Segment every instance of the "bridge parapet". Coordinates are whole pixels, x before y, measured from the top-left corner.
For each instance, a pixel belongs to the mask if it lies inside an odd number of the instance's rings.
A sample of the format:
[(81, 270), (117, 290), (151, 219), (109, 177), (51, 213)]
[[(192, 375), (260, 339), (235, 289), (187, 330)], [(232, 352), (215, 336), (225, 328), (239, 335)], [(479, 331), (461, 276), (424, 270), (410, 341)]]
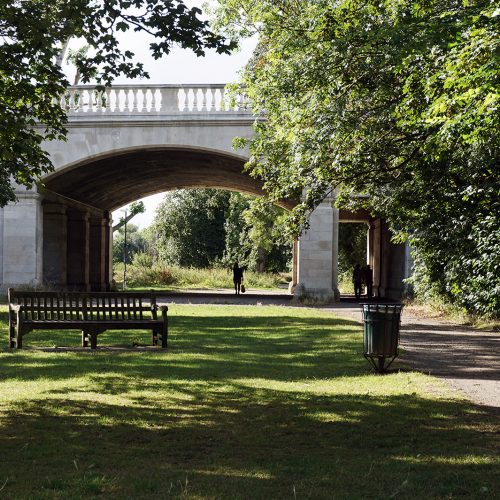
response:
[(243, 95), (238, 97), (235, 102), (231, 102), (225, 84), (193, 84), (171, 85), (150, 85), (118, 85), (100, 90), (93, 86), (71, 86), (65, 96), (61, 97), (60, 104), (68, 112), (69, 118), (84, 115), (88, 117), (106, 115), (166, 115), (189, 114), (229, 115), (240, 114), (252, 115), (251, 111)]

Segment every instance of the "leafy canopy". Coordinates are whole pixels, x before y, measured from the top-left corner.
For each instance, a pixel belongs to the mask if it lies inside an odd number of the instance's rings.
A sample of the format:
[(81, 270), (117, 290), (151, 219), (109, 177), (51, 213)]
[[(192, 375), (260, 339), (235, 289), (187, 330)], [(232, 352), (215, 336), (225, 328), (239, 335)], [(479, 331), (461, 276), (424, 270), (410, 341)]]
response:
[[(337, 204), (354, 209), (368, 205), (373, 214), (387, 218), (399, 242), (409, 238), (417, 253), (417, 263), (436, 291), (472, 311), (499, 313), (500, 253), (498, 141), (499, 120), (498, 9), (492, 0), (431, 0), (427, 2), (403, 0), (272, 0), (220, 0), (217, 15), (218, 27), (241, 37), (258, 32), (260, 43), (236, 90), (246, 92), (256, 114), (265, 114), (268, 120), (255, 122), (255, 136), (249, 143), (251, 154), (247, 167), (252, 174), (263, 179), (271, 200), (303, 195), (304, 202), (291, 213), (288, 223), (289, 233), (299, 234), (311, 209), (332, 190), (338, 190)], [(355, 192), (369, 194), (369, 199), (353, 196)]]
[(83, 84), (94, 78), (98, 84), (108, 85), (119, 75), (135, 78), (148, 76), (141, 62), (136, 60), (132, 51), (122, 50), (117, 37), (118, 32), (143, 32), (151, 35), (150, 51), (155, 59), (168, 54), (174, 44), (191, 50), (199, 56), (204, 55), (205, 49), (212, 48), (223, 54), (231, 50), (232, 44), (210, 30), (206, 21), (200, 19), (201, 10), (197, 8), (190, 9), (180, 0), (5, 0), (0, 6), (0, 206), (16, 199), (10, 179), (29, 188), (53, 167), (50, 159), (41, 146), (44, 140), (64, 140), (66, 116), (57, 99), (64, 94), (69, 84), (61, 70), (61, 52), (71, 37), (79, 38), (90, 47), (89, 51), (81, 51), (73, 56), (73, 61)]

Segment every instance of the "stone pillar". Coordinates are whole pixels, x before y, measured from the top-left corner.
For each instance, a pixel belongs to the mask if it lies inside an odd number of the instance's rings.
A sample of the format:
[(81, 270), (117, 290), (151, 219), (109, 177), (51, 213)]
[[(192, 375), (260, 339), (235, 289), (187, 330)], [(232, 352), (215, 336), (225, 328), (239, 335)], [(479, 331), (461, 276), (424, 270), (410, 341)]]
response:
[(106, 212), (105, 215), (105, 272), (104, 276), (106, 287), (106, 291), (110, 291), (112, 289), (113, 281), (113, 228), (112, 230), (113, 223), (110, 212)]
[(367, 221), (367, 253), (366, 251), (367, 258), (366, 262), (372, 269), (373, 271), (373, 227), (374, 229), (373, 221), (369, 221), (368, 223)]
[(294, 240), (293, 244), (292, 255), (292, 279), (289, 285), (288, 289), (289, 293), (294, 294), (295, 290), (298, 280), (298, 240)]
[(338, 281), (339, 275), (338, 271), (339, 251), (339, 210), (333, 207), (332, 212), (333, 217), (332, 234), (332, 288), (335, 300), (340, 300), (340, 294), (338, 286)]
[(300, 296), (305, 295), (315, 296), (328, 299), (338, 299), (339, 295), (338, 288), (338, 232), (339, 216), (338, 209), (332, 207), (331, 200), (327, 199), (312, 212), (309, 220), (310, 228), (300, 237), (298, 247), (298, 283), (296, 289), (296, 295)]
[(15, 203), (10, 203), (0, 210), (0, 236), (1, 256), (0, 261), (1, 267), (2, 289), (10, 286), (27, 285), (36, 286), (42, 283), (43, 263), (43, 233), (42, 229), (43, 217), (40, 194), (32, 191), (21, 190), (15, 193), (19, 200)]
[(88, 212), (71, 209), (67, 211), (67, 284), (70, 289), (86, 291), (90, 290), (89, 273), (89, 217)]
[(370, 251), (370, 255), (369, 262), (373, 269), (374, 280), (373, 289), (375, 297), (388, 298), (399, 300), (402, 296), (404, 291), (404, 284), (406, 259), (405, 246), (392, 243), (391, 239), (392, 235), (385, 221), (378, 219), (370, 223), (370, 241), (369, 245)]
[(57, 203), (43, 202), (43, 280), (45, 284), (65, 287), (67, 278), (67, 223), (66, 208), (63, 204)]
[(106, 218), (93, 216), (89, 218), (89, 275), (90, 287), (92, 291), (106, 291), (106, 282), (105, 280), (107, 251), (106, 244), (107, 246), (106, 229)]
[(384, 290), (382, 284), (383, 260), (381, 259), (382, 251), (381, 228), (381, 219), (376, 219), (370, 223), (370, 256), (371, 266), (373, 270), (373, 291), (374, 297), (383, 297)]
[(406, 245), (402, 244), (396, 244), (391, 241), (392, 234), (386, 226), (384, 226), (384, 238), (387, 250), (387, 259), (384, 260), (385, 268), (385, 297), (396, 300), (400, 300), (405, 292), (405, 285), (403, 281), (406, 277), (405, 273), (406, 261)]

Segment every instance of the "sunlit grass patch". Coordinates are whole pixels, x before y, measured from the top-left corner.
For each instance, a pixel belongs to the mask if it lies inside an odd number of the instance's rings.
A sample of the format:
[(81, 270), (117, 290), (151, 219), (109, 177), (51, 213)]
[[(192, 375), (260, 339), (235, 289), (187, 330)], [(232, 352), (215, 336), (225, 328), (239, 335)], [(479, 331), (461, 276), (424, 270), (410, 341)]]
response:
[[(173, 305), (170, 309), (170, 349), (132, 347), (149, 343), (151, 335), (145, 332), (110, 332), (101, 336), (97, 352), (79, 349), (79, 336), (63, 332), (31, 333), (24, 338), (27, 349), (0, 351), (0, 487), (7, 498), (294, 498), (389, 498), (420, 498), (483, 497), (499, 488), (496, 474), (498, 437), (496, 421), (486, 411), (460, 400), (433, 377), (404, 370), (381, 376), (373, 374), (362, 354), (361, 326), (322, 310), (284, 307), (211, 306)], [(3, 346), (8, 344), (4, 327)]]

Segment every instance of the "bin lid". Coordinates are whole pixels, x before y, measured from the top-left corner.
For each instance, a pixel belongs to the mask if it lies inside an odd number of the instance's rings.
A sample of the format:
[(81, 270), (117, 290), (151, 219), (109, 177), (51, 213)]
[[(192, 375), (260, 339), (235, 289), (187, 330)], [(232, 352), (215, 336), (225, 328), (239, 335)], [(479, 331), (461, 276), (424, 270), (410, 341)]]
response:
[(389, 314), (396, 314), (401, 312), (403, 304), (397, 303), (360, 303), (363, 313), (368, 312), (375, 312)]

